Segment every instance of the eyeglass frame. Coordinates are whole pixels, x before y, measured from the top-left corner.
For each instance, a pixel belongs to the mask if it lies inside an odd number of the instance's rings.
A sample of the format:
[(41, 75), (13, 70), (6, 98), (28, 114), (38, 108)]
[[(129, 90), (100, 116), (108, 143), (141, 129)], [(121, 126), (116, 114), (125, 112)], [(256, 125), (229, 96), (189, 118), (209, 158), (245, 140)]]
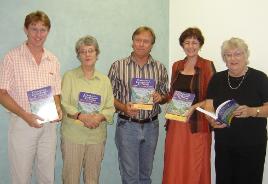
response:
[(228, 53), (224, 53), (224, 55), (225, 59), (229, 59), (233, 58), (238, 59), (242, 57), (245, 53), (244, 51), (235, 51), (232, 53), (228, 52), (230, 53), (226, 52)]
[(79, 54), (83, 55), (87, 55), (88, 53), (91, 54), (95, 53), (96, 51), (96, 49), (87, 49), (79, 51)]

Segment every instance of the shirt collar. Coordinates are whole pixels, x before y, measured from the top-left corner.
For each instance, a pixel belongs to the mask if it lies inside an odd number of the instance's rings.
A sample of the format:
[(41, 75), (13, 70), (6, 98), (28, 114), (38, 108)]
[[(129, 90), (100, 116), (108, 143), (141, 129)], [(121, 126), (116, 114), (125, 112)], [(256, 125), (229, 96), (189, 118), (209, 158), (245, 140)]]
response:
[[(127, 61), (127, 64), (129, 64), (133, 62), (136, 63), (135, 60), (134, 53), (132, 52)], [(146, 64), (154, 64), (155, 62), (151, 55), (149, 55), (148, 60)]]
[[(202, 59), (199, 55), (197, 58), (197, 61), (194, 67), (196, 69), (200, 69), (202, 66), (201, 67), (202, 63), (203, 57)], [(178, 70), (183, 70), (184, 69), (184, 65), (187, 61), (187, 57), (185, 57), (182, 62), (183, 62), (183, 66)]]
[[(26, 43), (28, 42), (26, 40), (22, 45), (23, 50), (26, 56), (27, 55), (31, 57), (33, 57), (33, 56), (30, 51), (29, 48), (28, 48)], [(47, 61), (53, 60), (53, 57), (52, 59), (48, 51), (48, 49), (47, 51), (44, 47), (43, 49), (44, 53), (43, 52), (42, 60), (49, 60)]]
[[(83, 78), (84, 80), (84, 77), (85, 79), (84, 74), (82, 70), (81, 66), (79, 66), (76, 71), (78, 71), (76, 73), (78, 78)], [(89, 80), (98, 79), (99, 80), (100, 79), (100, 75), (98, 71), (96, 71), (96, 68), (93, 74), (93, 77)]]

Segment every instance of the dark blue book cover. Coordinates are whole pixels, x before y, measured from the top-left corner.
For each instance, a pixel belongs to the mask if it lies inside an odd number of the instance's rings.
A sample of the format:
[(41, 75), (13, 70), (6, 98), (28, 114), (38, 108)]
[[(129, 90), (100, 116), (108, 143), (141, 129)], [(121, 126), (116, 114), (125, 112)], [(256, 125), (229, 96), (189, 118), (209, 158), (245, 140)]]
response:
[(78, 106), (78, 110), (82, 113), (97, 113), (99, 112), (99, 108), (101, 103), (101, 96), (96, 94), (83, 92), (80, 92), (79, 95)]

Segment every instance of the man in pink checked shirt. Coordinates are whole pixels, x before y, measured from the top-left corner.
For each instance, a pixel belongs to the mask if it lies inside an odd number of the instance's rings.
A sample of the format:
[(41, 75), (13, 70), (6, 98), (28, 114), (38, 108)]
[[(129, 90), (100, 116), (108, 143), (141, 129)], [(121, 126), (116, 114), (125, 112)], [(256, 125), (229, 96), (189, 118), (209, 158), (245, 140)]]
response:
[(50, 184), (54, 183), (54, 172), (56, 145), (56, 123), (39, 124), (38, 121), (43, 119), (31, 113), (29, 102), (27, 96), (27, 91), (33, 90), (48, 86), (51, 86), (53, 95), (55, 100), (58, 114), (60, 120), (62, 116), (62, 112), (60, 106), (60, 87), (61, 83), (60, 74), (60, 68), (58, 60), (54, 55), (43, 47), (51, 26), (49, 18), (44, 12), (40, 11), (30, 13), (26, 16), (24, 24), (24, 31), (27, 36), (27, 40), (18, 47), (13, 49), (6, 54), (0, 64), (0, 102), (10, 113), (10, 125), (8, 135), (8, 150), (10, 165), (11, 180), (13, 184), (27, 184), (31, 183), (33, 163), (35, 163), (36, 173), (37, 179), (39, 184)]

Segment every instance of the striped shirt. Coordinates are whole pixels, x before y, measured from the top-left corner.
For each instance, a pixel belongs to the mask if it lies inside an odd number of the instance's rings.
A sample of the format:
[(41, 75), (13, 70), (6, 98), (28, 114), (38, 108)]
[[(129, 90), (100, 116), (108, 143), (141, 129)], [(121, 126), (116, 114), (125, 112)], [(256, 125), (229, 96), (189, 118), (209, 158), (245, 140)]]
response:
[[(131, 56), (114, 62), (111, 67), (108, 75), (110, 79), (112, 84), (114, 97), (121, 102), (125, 104), (131, 101), (131, 81), (133, 78), (137, 78), (154, 79), (156, 83), (155, 84), (155, 91), (162, 95), (166, 95), (168, 92), (168, 75), (165, 66), (158, 61), (154, 60), (150, 55), (148, 61), (142, 68), (136, 63), (134, 58), (132, 54)], [(159, 104), (154, 104), (153, 109), (150, 111), (140, 110), (139, 114), (134, 118), (140, 119), (144, 119), (148, 118), (153, 117), (160, 113), (161, 111)], [(120, 114), (124, 114), (123, 112), (119, 112)]]
[(8, 93), (22, 108), (28, 112), (30, 112), (29, 102), (27, 96), (27, 91), (37, 89), (42, 87), (51, 86), (53, 94), (56, 95), (60, 94), (61, 84), (60, 72), (60, 68), (58, 60), (54, 55), (45, 49), (41, 59), (41, 63), (38, 66), (33, 56), (27, 46), (26, 42), (18, 47), (13, 49), (9, 52), (8, 52), (0, 63), (0, 89), (5, 89)]

